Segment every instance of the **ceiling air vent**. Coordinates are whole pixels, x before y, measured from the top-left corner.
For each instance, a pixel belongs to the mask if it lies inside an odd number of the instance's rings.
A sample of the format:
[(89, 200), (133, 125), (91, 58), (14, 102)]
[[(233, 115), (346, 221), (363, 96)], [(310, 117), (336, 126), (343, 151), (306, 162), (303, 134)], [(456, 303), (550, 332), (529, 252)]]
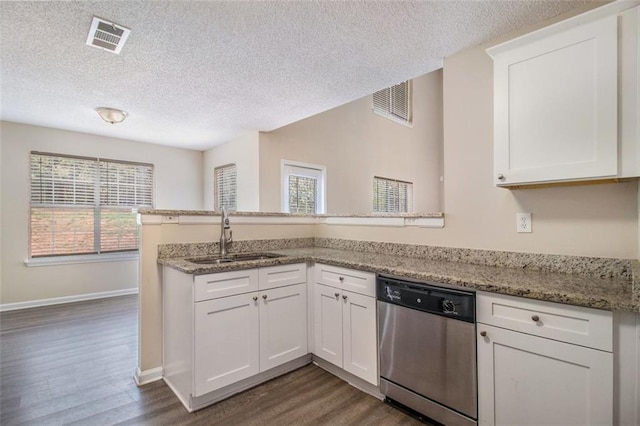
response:
[(119, 54), (130, 33), (130, 29), (124, 27), (114, 23), (95, 17), (93, 19), (86, 43), (87, 45)]

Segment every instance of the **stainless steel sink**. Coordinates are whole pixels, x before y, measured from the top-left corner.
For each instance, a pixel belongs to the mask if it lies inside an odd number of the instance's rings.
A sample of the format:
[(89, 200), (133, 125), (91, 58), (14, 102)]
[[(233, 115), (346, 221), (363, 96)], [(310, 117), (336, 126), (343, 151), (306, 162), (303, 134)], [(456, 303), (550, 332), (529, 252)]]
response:
[(236, 254), (229, 254), (223, 257), (219, 256), (215, 256), (199, 258), (192, 258), (184, 259), (192, 263), (201, 264), (219, 264), (248, 261), (261, 260), (281, 257), (285, 256), (280, 254), (274, 253), (238, 253)]

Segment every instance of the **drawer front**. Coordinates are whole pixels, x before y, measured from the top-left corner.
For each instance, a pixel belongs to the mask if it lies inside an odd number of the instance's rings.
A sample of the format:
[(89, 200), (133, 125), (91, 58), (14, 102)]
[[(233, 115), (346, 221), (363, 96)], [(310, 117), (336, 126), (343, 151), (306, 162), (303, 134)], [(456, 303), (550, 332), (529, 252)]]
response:
[(250, 292), (258, 291), (259, 276), (258, 269), (243, 270), (202, 275), (198, 275), (194, 277), (194, 298), (195, 302), (207, 300), (234, 295)]
[(611, 352), (612, 348), (613, 321), (612, 312), (587, 308), (496, 294), (477, 292), (477, 321), (483, 323), (560, 341)]
[(327, 265), (319, 264), (315, 264), (315, 282), (357, 293), (369, 296), (375, 297), (375, 274), (350, 269)]
[(299, 263), (297, 264), (290, 264), (261, 268), (259, 270), (259, 289), (263, 290), (297, 284), (306, 283), (307, 279), (306, 272), (306, 263)]

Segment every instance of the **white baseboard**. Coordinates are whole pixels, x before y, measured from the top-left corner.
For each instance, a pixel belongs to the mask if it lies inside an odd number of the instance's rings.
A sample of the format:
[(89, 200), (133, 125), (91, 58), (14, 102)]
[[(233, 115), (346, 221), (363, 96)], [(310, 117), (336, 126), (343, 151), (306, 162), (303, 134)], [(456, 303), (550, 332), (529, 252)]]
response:
[(158, 367), (142, 371), (137, 367), (134, 374), (134, 379), (137, 386), (142, 386), (155, 381), (161, 380), (163, 377), (163, 367)]
[(45, 299), (43, 299), (12, 303), (0, 304), (0, 312), (45, 306), (83, 301), (104, 298), (135, 294), (139, 293), (137, 287), (127, 289), (103, 292), (82, 294), (78, 295)]

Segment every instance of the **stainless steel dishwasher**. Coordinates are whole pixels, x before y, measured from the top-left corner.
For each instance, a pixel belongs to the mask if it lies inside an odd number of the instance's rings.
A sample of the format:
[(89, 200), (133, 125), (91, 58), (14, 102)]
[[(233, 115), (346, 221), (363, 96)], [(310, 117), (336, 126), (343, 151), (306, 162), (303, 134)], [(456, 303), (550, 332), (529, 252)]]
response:
[(475, 322), (475, 293), (440, 287), (436, 284), (419, 282), (379, 275), (377, 281), (378, 326), (380, 363), (380, 389), (390, 403), (396, 402), (444, 425), (477, 425), (477, 376)]

